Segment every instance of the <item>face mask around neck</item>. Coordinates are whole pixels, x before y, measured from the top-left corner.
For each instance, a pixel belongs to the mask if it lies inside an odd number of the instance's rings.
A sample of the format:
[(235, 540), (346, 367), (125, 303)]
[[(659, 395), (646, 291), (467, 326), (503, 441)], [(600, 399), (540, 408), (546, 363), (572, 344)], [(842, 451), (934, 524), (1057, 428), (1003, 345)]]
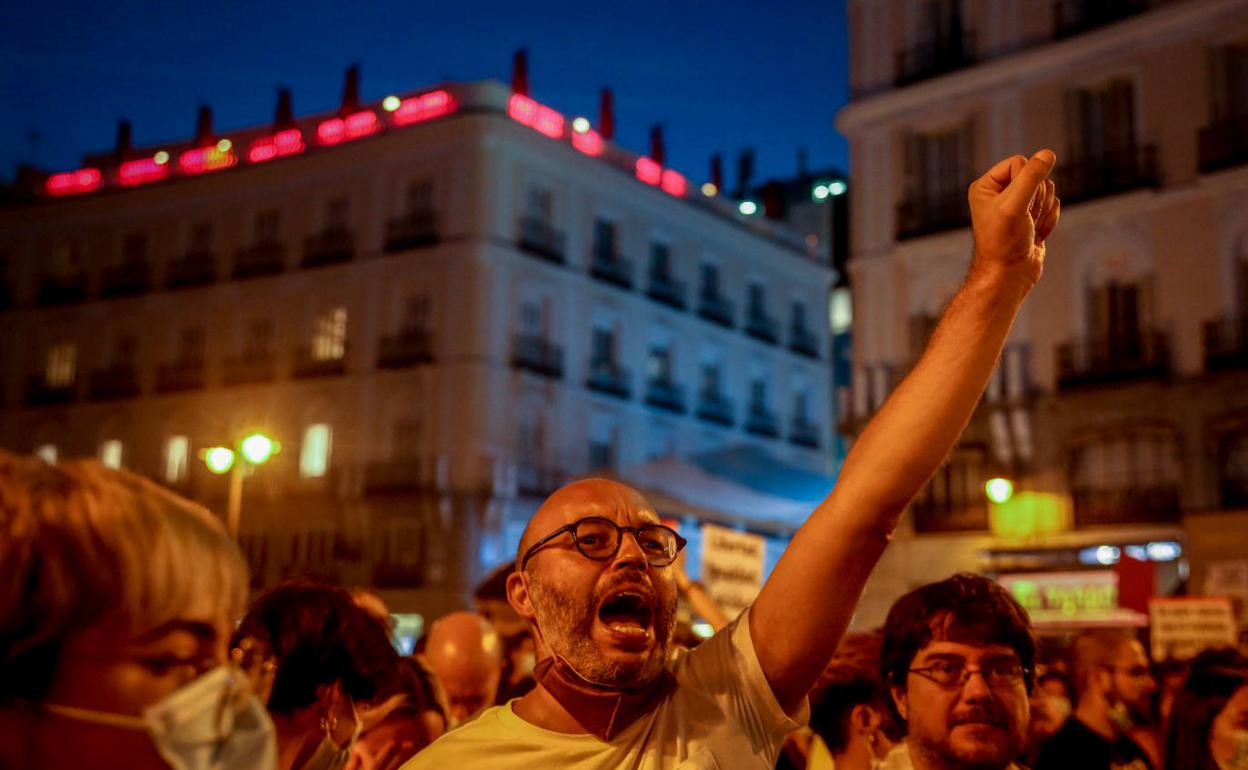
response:
[(535, 680), (590, 733), (604, 741), (608, 741), (646, 714), (675, 687), (675, 677), (665, 668), (656, 681), (645, 689), (631, 690), (606, 687), (584, 679), (563, 657), (553, 656), (539, 661), (534, 670)]
[(161, 757), (175, 770), (273, 770), (278, 762), (274, 727), (264, 707), (251, 691), (247, 678), (240, 670), (222, 665), (198, 677), (144, 710), (141, 717), (50, 703), (39, 704), (44, 711), (69, 719), (147, 732)]

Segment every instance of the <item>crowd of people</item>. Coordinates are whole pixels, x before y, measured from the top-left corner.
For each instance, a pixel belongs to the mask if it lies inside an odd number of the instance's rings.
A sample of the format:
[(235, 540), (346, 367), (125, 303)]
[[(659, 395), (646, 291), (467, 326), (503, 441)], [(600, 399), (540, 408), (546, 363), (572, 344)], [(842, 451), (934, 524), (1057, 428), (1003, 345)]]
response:
[[(948, 454), (980, 397), (1021, 303), (1039, 277), (1060, 208), (1049, 174), (1056, 160), (1048, 150), (1000, 161), (970, 188), (975, 249), (966, 283), (951, 302), (924, 355), (856, 441), (831, 494), (800, 529), (751, 606), (734, 619), (724, 615), (679, 562), (685, 541), (635, 489), (603, 479), (578, 480), (542, 503), (518, 543), (515, 563), (481, 586), (477, 608), (437, 618), (408, 657), (395, 651), (386, 606), (368, 592), (294, 579), (249, 598), (246, 564), (216, 515), (136, 475), (87, 461), (46, 462), (0, 453), (0, 768), (375, 770), (438, 768), (749, 768), (997, 770), (1033, 765), (1038, 770), (1243, 770), (1248, 767), (1248, 662), (1238, 650), (1213, 650), (1160, 677), (1136, 636), (1123, 631), (1089, 631), (1058, 655), (1040, 646), (1024, 609), (996, 581), (964, 573), (919, 587), (895, 602), (880, 632), (843, 637), (863, 588), (908, 503)], [(705, 642), (678, 632), (677, 609), (681, 597), (716, 630)]]

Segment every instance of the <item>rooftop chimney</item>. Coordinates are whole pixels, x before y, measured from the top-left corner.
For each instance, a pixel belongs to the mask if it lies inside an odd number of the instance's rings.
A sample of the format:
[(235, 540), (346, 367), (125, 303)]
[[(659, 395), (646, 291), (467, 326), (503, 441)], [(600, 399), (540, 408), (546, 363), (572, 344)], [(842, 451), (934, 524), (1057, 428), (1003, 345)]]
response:
[(126, 159), (132, 152), (132, 129), (131, 124), (128, 120), (123, 118), (119, 122), (118, 126), (114, 156), (115, 162), (119, 163)]
[(722, 156), (720, 153), (715, 153), (710, 158), (710, 183), (715, 186), (716, 190), (722, 192), (724, 189), (724, 182)]
[(661, 166), (665, 164), (665, 150), (663, 134), (663, 129), (661, 124), (656, 124), (651, 127), (650, 134), (650, 148), (649, 157), (654, 161)]
[(738, 156), (737, 169), (737, 182), (736, 197), (743, 199), (747, 197), (750, 192), (749, 188), (751, 183), (754, 168), (754, 152), (752, 148), (746, 148), (741, 151)]
[(214, 138), (213, 121), (213, 116), (211, 107), (207, 105), (200, 105), (198, 111), (195, 133), (194, 138), (194, 143), (196, 147), (205, 146), (212, 143)]
[(615, 126), (615, 119), (613, 105), (613, 94), (610, 88), (602, 87), (600, 95), (600, 105), (598, 125), (598, 132), (603, 138), (610, 139), (614, 138)]
[(778, 220), (783, 219), (785, 212), (784, 198), (781, 184), (777, 181), (773, 180), (768, 182), (764, 188), (764, 214), (767, 219)]
[(279, 87), (277, 103), (274, 118), (274, 128), (279, 131), (295, 126), (295, 119), (293, 111), (292, 93), (290, 89), (286, 87)]
[(342, 97), (342, 102), (340, 108), (340, 114), (344, 116), (358, 111), (360, 106), (359, 82), (360, 76), (358, 64), (353, 64), (346, 69)]
[(521, 48), (514, 53), (513, 59), (512, 88), (513, 93), (525, 96), (529, 96), (530, 91), (527, 61), (527, 49)]

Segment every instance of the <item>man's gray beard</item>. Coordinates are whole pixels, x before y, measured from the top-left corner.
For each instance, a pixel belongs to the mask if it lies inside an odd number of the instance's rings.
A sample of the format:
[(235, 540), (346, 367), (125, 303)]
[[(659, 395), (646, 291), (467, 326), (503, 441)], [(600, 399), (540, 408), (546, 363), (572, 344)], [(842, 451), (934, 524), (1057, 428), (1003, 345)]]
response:
[(541, 637), (551, 652), (560, 656), (583, 678), (592, 683), (623, 689), (641, 689), (655, 682), (664, 668), (674, 628), (676, 609), (674, 601), (670, 607), (657, 606), (653, 628), (657, 642), (649, 658), (640, 664), (630, 664), (607, 659), (596, 646), (592, 638), (592, 629), (595, 618), (592, 604), (587, 613), (577, 598), (552, 585), (546, 585), (530, 573), (529, 591)]

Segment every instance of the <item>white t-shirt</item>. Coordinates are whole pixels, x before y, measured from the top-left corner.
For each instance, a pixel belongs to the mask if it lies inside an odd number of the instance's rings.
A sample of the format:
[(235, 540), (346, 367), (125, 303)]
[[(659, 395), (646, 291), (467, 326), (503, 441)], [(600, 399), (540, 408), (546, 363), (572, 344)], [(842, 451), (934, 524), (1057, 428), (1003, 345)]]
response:
[(492, 708), (434, 742), (403, 766), (402, 770), (422, 770), (428, 768), (491, 768), (527, 770), (566, 768), (577, 770), (628, 768), (639, 770), (727, 770), (731, 768), (773, 768), (785, 735), (806, 723), (810, 712), (805, 699), (792, 717), (782, 711), (762, 671), (750, 634), (747, 611), (695, 650), (678, 653), (670, 667), (678, 685), (651, 713), (640, 718), (607, 743), (590, 734), (564, 734), (543, 729), (521, 719), (512, 709), (514, 701)]

